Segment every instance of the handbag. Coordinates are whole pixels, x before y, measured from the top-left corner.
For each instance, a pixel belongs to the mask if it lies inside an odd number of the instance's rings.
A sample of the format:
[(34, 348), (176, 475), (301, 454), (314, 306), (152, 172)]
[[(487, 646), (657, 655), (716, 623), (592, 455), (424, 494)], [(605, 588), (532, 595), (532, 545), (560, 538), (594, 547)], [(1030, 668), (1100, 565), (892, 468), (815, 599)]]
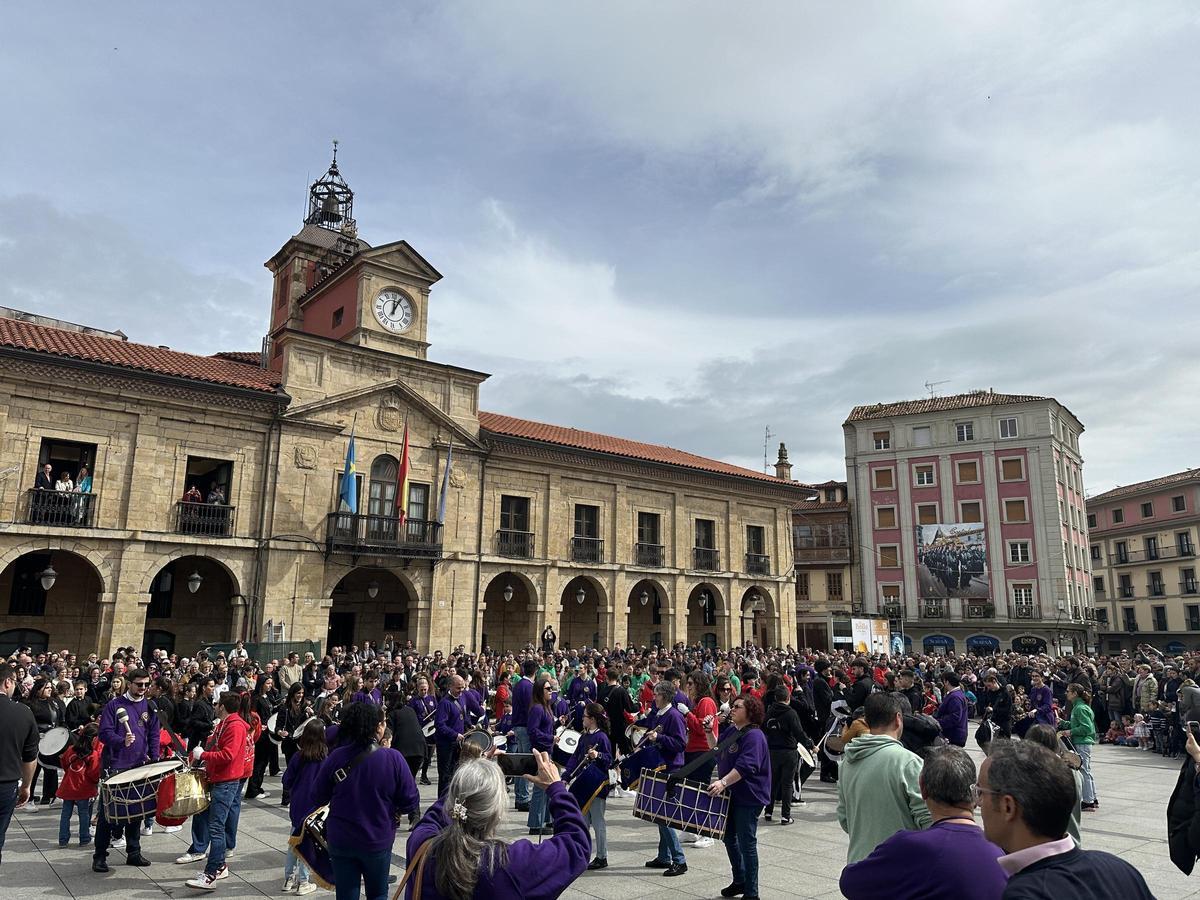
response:
[(414, 854), (398, 884), (391, 900), (400, 900), (403, 894), (404, 888), (409, 879), (415, 874), (413, 893), (413, 900), (421, 900), (424, 870), (427, 854), (433, 839), (429, 839), (422, 844)]

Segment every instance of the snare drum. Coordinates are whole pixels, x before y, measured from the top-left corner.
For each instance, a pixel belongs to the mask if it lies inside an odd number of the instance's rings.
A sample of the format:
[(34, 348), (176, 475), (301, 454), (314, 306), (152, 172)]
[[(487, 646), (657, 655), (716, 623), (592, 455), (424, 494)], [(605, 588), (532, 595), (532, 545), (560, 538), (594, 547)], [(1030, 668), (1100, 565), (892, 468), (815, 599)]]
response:
[(594, 798), (606, 796), (610, 786), (609, 771), (593, 761), (582, 765), (567, 783), (567, 789), (576, 799), (583, 814), (587, 814)]
[(431, 720), (423, 726), (422, 729), (424, 736), (428, 739), (434, 739), (436, 732), (436, 723), (432, 718)]
[(634, 724), (630, 724), (627, 728), (625, 734), (630, 743), (631, 747), (635, 749), (641, 744), (650, 729)]
[(166, 776), (182, 768), (183, 762), (177, 759), (150, 763), (117, 773), (101, 781), (99, 793), (105, 817), (111, 822), (133, 822), (143, 820), (155, 814), (157, 805), (157, 793), (159, 785)]
[(328, 805), (317, 809), (306, 818), (298, 835), (294, 835), (289, 838), (289, 843), (294, 849), (298, 857), (303, 860), (309, 871), (311, 878), (326, 890), (335, 890), (334, 875), (326, 837), (326, 821), (329, 811)]
[(551, 750), (551, 758), (561, 766), (566, 766), (575, 752), (582, 735), (573, 729), (560, 727), (555, 738), (555, 743)]
[(492, 737), (487, 731), (481, 728), (476, 728), (469, 731), (464, 735), (463, 742), (473, 744), (478, 747), (481, 753), (485, 752), (493, 746)]
[(279, 715), (279, 712), (275, 712), (267, 719), (265, 727), (270, 740), (278, 745), (282, 740), (276, 733)]
[(491, 739), (493, 748), (498, 751), (505, 751), (507, 747), (507, 737), (503, 734), (494, 734)]
[(621, 787), (627, 790), (636, 790), (644, 769), (653, 770), (663, 766), (665, 762), (657, 745), (652, 742), (648, 742), (623, 759), (619, 765), (620, 783)]
[(38, 761), (43, 768), (62, 771), (61, 758), (70, 741), (70, 731), (64, 727), (57, 727), (49, 730), (40, 737), (38, 747)]

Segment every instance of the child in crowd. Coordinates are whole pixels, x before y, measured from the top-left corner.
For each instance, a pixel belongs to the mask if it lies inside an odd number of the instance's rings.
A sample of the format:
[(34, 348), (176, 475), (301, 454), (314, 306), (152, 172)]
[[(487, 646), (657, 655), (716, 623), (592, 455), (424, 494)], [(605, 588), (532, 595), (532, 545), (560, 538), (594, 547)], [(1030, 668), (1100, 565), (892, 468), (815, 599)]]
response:
[(1167, 745), (1167, 719), (1165, 703), (1155, 703), (1149, 715), (1149, 721), (1151, 744), (1146, 749), (1159, 753), (1165, 753)]
[(1134, 735), (1136, 739), (1138, 749), (1143, 750), (1149, 749), (1152, 738), (1149, 725), (1145, 720), (1145, 716), (1141, 713), (1137, 713), (1134, 717)]
[(1109, 727), (1101, 739), (1101, 743), (1114, 744), (1119, 744), (1124, 735), (1124, 729), (1122, 723), (1118, 720), (1114, 719), (1110, 723)]
[(79, 846), (87, 846), (91, 841), (91, 818), (93, 803), (98, 794), (98, 786), (101, 774), (101, 757), (103, 746), (97, 739), (98, 727), (95, 723), (89, 723), (76, 735), (61, 757), (61, 763), (64, 773), (55, 795), (63, 802), (59, 827), (59, 846), (63, 848), (69, 846), (72, 814), (77, 814), (79, 823)]
[[(305, 819), (317, 805), (311, 799), (315, 786), (316, 775), (328, 752), (324, 723), (314, 720), (306, 725), (298, 740), (298, 749), (289, 760), (283, 776), (283, 787), (290, 795), (289, 813), (291, 821), (293, 838), (298, 837)], [(314, 892), (317, 886), (309, 880), (309, 873), (304, 863), (298, 856), (294, 845), (289, 842), (288, 852), (285, 862), (283, 892), (303, 895)]]
[(503, 713), (494, 725), (494, 733), (498, 735), (503, 735), (508, 739), (514, 737), (512, 722), (512, 702), (511, 698), (506, 698), (503, 705)]

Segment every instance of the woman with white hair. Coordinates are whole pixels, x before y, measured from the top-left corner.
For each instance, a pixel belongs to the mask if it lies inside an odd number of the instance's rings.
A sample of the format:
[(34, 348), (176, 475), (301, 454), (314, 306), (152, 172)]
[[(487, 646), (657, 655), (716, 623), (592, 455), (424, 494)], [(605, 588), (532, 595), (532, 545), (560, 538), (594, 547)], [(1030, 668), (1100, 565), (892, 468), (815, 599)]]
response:
[(499, 766), (489, 758), (462, 761), (452, 777), (447, 793), (428, 810), (408, 839), (406, 853), (409, 865), (404, 886), (406, 898), (412, 898), (419, 884), (422, 896), (428, 900), (469, 900), (475, 898), (546, 900), (560, 896), (587, 868), (592, 841), (577, 802), (562, 782), (548, 754), (534, 750), (540, 768), (536, 776), (523, 776), (546, 793), (554, 830), (552, 837), (536, 843), (523, 838), (509, 843), (497, 836), (507, 805), (505, 778)]

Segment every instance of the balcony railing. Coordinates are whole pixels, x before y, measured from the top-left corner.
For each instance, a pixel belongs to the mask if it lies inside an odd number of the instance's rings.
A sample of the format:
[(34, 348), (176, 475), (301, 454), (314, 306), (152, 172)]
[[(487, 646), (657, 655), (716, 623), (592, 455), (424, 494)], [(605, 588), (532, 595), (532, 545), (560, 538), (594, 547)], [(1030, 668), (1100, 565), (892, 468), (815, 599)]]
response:
[(894, 600), (885, 599), (880, 606), (881, 613), (891, 619), (897, 619), (901, 618), (902, 607), (900, 603)]
[(179, 501), (176, 505), (175, 532), (181, 534), (209, 537), (230, 537), (233, 533), (236, 507), (222, 504), (210, 504)]
[(1150, 582), (1148, 585), (1150, 596), (1157, 597), (1165, 596), (1165, 584), (1162, 582)]
[(635, 546), (635, 560), (637, 565), (651, 567), (664, 567), (664, 545), (656, 544), (637, 542)]
[(396, 516), (339, 513), (329, 513), (327, 520), (326, 553), (374, 554), (429, 558), (440, 558), (442, 551), (442, 525), (438, 522), (406, 518), (402, 524)]
[(947, 618), (947, 606), (944, 600), (938, 599), (934, 600), (926, 599), (922, 601), (920, 609), (920, 617), (923, 619), (942, 619)]
[(27, 491), (28, 501), (27, 524), (61, 527), (75, 527), (84, 528), (93, 526), (94, 512), (99, 496), (94, 493), (81, 493), (32, 489)]
[(1040, 611), (1038, 605), (1033, 603), (1013, 603), (1010, 607), (1010, 617), (1016, 619), (1040, 619)]
[(969, 603), (966, 604), (966, 617), (970, 619), (994, 618), (995, 610), (994, 604), (988, 603)]
[(1197, 555), (1194, 545), (1188, 543), (1163, 546), (1152, 549), (1128, 550), (1123, 554), (1119, 552), (1113, 554), (1114, 565), (1127, 565), (1179, 558), (1193, 558)]
[(1192, 595), (1200, 593), (1200, 583), (1196, 580), (1185, 580), (1180, 583), (1181, 594), (1185, 594)]
[(709, 548), (694, 548), (693, 553), (694, 568), (703, 571), (720, 571), (720, 556), (718, 550)]
[(507, 529), (499, 529), (496, 536), (496, 551), (498, 555), (513, 558), (532, 558), (534, 554), (534, 534), (530, 532)]
[(572, 560), (576, 562), (600, 564), (603, 560), (603, 539), (580, 536), (573, 536), (571, 546)]
[(847, 545), (843, 547), (794, 547), (794, 557), (796, 563), (815, 563), (850, 562), (850, 549)]
[(750, 574), (769, 575), (771, 572), (770, 555), (746, 553), (746, 572)]

